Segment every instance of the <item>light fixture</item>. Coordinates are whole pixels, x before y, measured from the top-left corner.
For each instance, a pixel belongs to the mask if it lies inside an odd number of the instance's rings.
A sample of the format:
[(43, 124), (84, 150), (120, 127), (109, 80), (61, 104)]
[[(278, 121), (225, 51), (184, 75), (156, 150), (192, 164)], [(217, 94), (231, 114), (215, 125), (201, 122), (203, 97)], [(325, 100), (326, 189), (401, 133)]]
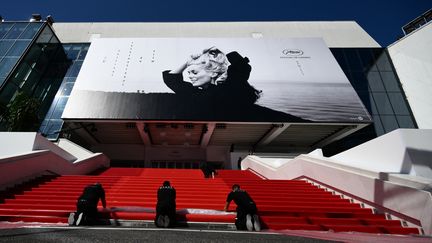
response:
[(0, 14), (0, 22), (4, 22), (4, 20), (2, 16)]
[(49, 14), (46, 18), (47, 23), (51, 25), (55, 22), (52, 16), (50, 15)]
[(32, 14), (32, 17), (30, 18), (30, 22), (39, 22), (43, 19), (42, 18), (40, 14)]

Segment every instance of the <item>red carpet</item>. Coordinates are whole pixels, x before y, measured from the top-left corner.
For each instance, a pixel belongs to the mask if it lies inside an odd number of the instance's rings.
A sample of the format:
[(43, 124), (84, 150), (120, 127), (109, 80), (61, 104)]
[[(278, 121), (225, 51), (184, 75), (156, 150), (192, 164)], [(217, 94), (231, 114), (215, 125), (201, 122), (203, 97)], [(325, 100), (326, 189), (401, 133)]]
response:
[[(35, 184), (3, 200), (0, 206), (0, 220), (14, 222), (18, 221), (31, 222), (65, 223), (70, 212), (75, 211), (76, 200), (86, 185), (96, 182), (102, 183), (106, 191), (107, 205), (111, 210), (103, 212), (104, 217), (116, 219), (133, 220), (153, 220), (157, 189), (165, 179), (170, 181), (177, 191), (177, 207), (179, 220), (191, 222), (217, 222), (234, 223), (235, 214), (228, 214), (211, 210), (222, 210), (224, 206), (226, 197), (230, 190), (232, 184), (237, 183), (250, 194), (257, 204), (264, 228), (275, 230), (312, 230), (342, 232), (354, 231), (359, 232), (395, 234), (419, 234), (418, 228), (403, 227), (400, 221), (394, 220), (386, 220), (383, 214), (373, 214), (372, 210), (353, 203), (302, 180), (263, 180), (249, 171), (241, 171), (221, 170), (215, 179), (204, 179), (201, 170), (185, 169), (153, 169), (111, 168), (98, 175), (88, 176), (62, 176), (55, 178), (50, 178), (45, 182)], [(230, 210), (235, 212), (235, 204), (231, 202)], [(208, 209), (203, 212), (197, 209)]]

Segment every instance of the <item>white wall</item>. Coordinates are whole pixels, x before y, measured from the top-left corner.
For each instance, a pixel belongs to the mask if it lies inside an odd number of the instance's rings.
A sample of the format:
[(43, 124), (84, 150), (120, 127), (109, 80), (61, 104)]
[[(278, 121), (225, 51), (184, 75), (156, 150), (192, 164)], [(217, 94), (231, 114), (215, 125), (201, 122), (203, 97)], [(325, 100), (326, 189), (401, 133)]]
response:
[(39, 134), (32, 132), (0, 132), (0, 158), (14, 156), (29, 153), (33, 151), (44, 150), (49, 150), (57, 154), (66, 160), (71, 162), (77, 160), (75, 156), (59, 147), (55, 145)]
[(372, 140), (331, 157), (330, 158), (333, 162), (358, 168), (376, 172), (382, 172), (408, 174), (420, 176), (432, 179), (432, 129), (398, 129)]
[(399, 78), (401, 82), (411, 108), (419, 128), (426, 129), (432, 129), (432, 44), (432, 22), (429, 22), (428, 24), (417, 30), (388, 47), (388, 50)]
[(33, 150), (34, 142), (36, 135), (36, 133), (30, 132), (14, 133), (8, 132), (0, 132), (0, 157), (4, 157), (12, 155), (16, 155), (26, 153)]
[(54, 23), (53, 27), (57, 35), (62, 43), (77, 42), (89, 42), (95, 38), (132, 37), (229, 37), (247, 37), (259, 36), (263, 38), (322, 37), (329, 47), (380, 47), (380, 45), (374, 40), (354, 21), (324, 21), (316, 22), (312, 21), (296, 22), (275, 22), (197, 22), (149, 23), (60, 23)]
[[(0, 189), (6, 188), (43, 174), (49, 173), (64, 174), (86, 174), (95, 170), (101, 167), (108, 167), (110, 162), (105, 155), (97, 153), (92, 153), (69, 141), (62, 141), (63, 148), (61, 148), (40, 135), (35, 133), (10, 132), (6, 133), (2, 132), (0, 135)], [(69, 149), (69, 152), (63, 149)]]
[(70, 152), (68, 153), (72, 154), (79, 160), (85, 159), (93, 155), (94, 153), (66, 139), (60, 138), (56, 144), (56, 145), (64, 150)]
[(71, 163), (58, 155), (47, 150), (32, 152), (25, 155), (15, 156), (7, 158), (0, 158), (0, 190), (20, 183), (26, 180), (48, 173), (53, 173), (61, 175), (70, 174), (80, 175), (89, 173), (101, 167), (109, 167), (109, 160), (104, 154), (94, 154), (86, 159)]

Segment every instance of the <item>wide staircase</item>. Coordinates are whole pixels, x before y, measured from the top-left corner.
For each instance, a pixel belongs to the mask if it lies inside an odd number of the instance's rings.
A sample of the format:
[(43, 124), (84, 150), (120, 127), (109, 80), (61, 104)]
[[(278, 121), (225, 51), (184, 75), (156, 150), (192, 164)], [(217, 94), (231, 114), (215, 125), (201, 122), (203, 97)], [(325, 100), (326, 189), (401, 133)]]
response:
[[(85, 186), (92, 183), (101, 182), (106, 191), (106, 195), (108, 210), (102, 212), (102, 208), (99, 204), (103, 217), (115, 222), (151, 221), (155, 218), (156, 192), (163, 181), (169, 180), (176, 189), (177, 193), (177, 215), (180, 222), (194, 223), (227, 224), (232, 225), (235, 220), (235, 213), (226, 213), (218, 210), (223, 209), (227, 195), (230, 191), (232, 184), (237, 183), (250, 194), (257, 204), (262, 223), (263, 229), (280, 230), (285, 229), (345, 232), (349, 231), (375, 233), (396, 234), (419, 234), (419, 229), (410, 227), (403, 227), (400, 220), (387, 220), (384, 214), (374, 214), (372, 209), (363, 207), (359, 204), (350, 201), (303, 180), (264, 180), (249, 171), (219, 170), (215, 179), (205, 179), (201, 171), (192, 169), (157, 169), (111, 168), (96, 175), (82, 175), (47, 177), (37, 180), (20, 188), (16, 188), (11, 193), (1, 195), (0, 208), (0, 221), (11, 221), (65, 223), (70, 212), (75, 211), (75, 202)], [(233, 201), (230, 206), (230, 211), (235, 212), (235, 205)]]

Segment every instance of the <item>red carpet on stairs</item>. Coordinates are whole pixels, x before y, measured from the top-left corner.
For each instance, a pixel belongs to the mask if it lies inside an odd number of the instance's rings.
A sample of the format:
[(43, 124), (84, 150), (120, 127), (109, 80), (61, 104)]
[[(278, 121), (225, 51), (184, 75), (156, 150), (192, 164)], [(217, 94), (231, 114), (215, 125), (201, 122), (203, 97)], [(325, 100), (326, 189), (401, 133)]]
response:
[[(235, 213), (228, 214), (213, 210), (222, 210), (232, 184), (237, 183), (250, 194), (257, 204), (263, 227), (268, 229), (279, 230), (285, 229), (296, 230), (315, 230), (340, 232), (347, 231), (394, 234), (419, 234), (419, 230), (415, 228), (403, 227), (399, 220), (387, 220), (383, 214), (373, 214), (372, 210), (351, 202), (302, 180), (264, 180), (249, 171), (227, 170), (220, 170), (215, 179), (204, 179), (201, 171), (193, 169), (163, 169), (111, 168), (97, 175), (86, 176), (80, 175), (55, 177), (27, 186), (24, 190), (18, 191), (13, 195), (4, 196), (0, 204), (0, 221), (48, 222), (52, 223), (59, 222), (66, 223), (69, 213), (75, 210), (75, 204), (84, 187), (90, 183), (101, 182), (106, 191), (107, 206), (112, 210), (102, 212), (102, 208), (99, 204), (101, 213), (107, 218), (126, 220), (154, 220), (154, 210), (156, 203), (156, 192), (163, 181), (169, 180), (177, 191), (177, 206), (179, 221), (196, 222), (234, 223)], [(231, 202), (230, 211), (235, 212), (235, 204)]]

